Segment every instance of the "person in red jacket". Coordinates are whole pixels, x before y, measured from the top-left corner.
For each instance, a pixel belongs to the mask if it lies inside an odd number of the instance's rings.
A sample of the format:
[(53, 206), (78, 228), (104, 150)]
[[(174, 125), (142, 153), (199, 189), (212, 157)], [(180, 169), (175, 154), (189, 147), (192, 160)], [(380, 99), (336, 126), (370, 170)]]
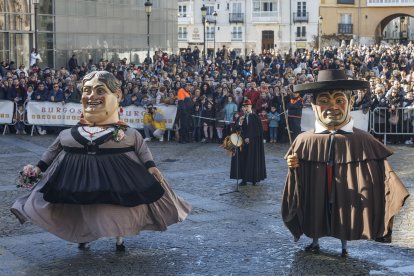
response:
[(256, 103), (260, 96), (260, 92), (258, 88), (257, 89), (256, 84), (254, 81), (250, 83), (250, 87), (245, 91), (245, 97), (247, 97), (251, 102), (253, 107), (257, 106), (256, 105)]

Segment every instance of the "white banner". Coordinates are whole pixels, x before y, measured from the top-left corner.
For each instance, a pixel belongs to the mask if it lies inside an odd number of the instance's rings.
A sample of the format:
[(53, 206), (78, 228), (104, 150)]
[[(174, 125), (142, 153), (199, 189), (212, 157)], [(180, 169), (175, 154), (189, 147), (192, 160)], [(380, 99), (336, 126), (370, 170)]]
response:
[(27, 115), (27, 120), (29, 124), (36, 125), (41, 125), (48, 126), (46, 125), (61, 126), (71, 126), (76, 125), (79, 121), (82, 110), (81, 104), (69, 103), (63, 105), (62, 103), (44, 102), (39, 102), (29, 101), (26, 107)]
[[(357, 110), (355, 111), (351, 111), (351, 115), (354, 121), (354, 127), (361, 129), (365, 131), (368, 131), (369, 116), (369, 112), (368, 111), (365, 115), (361, 110)], [(314, 129), (315, 121), (315, 115), (312, 109), (313, 108), (303, 108), (302, 113), (301, 127), (302, 131), (306, 131)]]
[(0, 100), (0, 124), (11, 124), (12, 122), (13, 116), (14, 102), (5, 100)]
[[(29, 124), (38, 125), (71, 126), (75, 125), (79, 122), (82, 109), (81, 104), (69, 103), (65, 104), (48, 102), (29, 102), (26, 107), (27, 113), (27, 117)], [(131, 127), (138, 129), (143, 129), (143, 116), (146, 110), (142, 107), (132, 106), (123, 107), (123, 113), (120, 118), (121, 120), (125, 122)], [(173, 129), (173, 126), (177, 110), (176, 106), (169, 105), (169, 106), (160, 105), (155, 107), (163, 112), (167, 130), (168, 129)]]

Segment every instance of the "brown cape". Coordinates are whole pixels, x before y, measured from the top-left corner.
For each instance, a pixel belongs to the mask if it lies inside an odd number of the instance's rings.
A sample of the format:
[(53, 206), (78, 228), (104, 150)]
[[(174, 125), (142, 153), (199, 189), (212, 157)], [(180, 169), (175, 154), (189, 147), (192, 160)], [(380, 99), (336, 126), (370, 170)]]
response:
[(299, 159), (299, 166), (297, 170), (299, 182), (296, 186), (293, 170), (289, 170), (283, 195), (282, 210), (283, 221), (297, 241), (303, 233), (308, 237), (315, 238), (330, 236), (345, 240), (373, 239), (385, 236), (391, 230), (393, 217), (398, 213), (409, 193), (391, 167), (386, 158), (393, 153), (368, 133), (354, 127), (354, 134), (336, 134), (334, 165), (333, 170), (334, 180), (330, 207), (327, 189), (327, 170), (329, 134), (316, 134), (311, 131), (300, 134), (294, 142), (286, 155), (296, 153)]

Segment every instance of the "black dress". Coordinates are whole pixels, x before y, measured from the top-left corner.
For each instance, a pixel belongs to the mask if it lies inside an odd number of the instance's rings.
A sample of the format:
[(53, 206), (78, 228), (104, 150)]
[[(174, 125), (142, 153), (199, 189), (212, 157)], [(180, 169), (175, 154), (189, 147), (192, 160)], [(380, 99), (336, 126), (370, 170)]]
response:
[(84, 147), (75, 147), (63, 146), (63, 149), (66, 153), (63, 159), (44, 186), (40, 191), (46, 201), (53, 203), (86, 204), (112, 204), (130, 207), (136, 206), (142, 204), (148, 204), (156, 201), (163, 196), (164, 190), (155, 178), (148, 171), (143, 165), (139, 164), (128, 157), (125, 153), (130, 152), (134, 152), (134, 147), (104, 148), (99, 147), (113, 137), (113, 132), (108, 133), (92, 142), (81, 135), (78, 130), (78, 126), (71, 128), (71, 134), (76, 141)]
[(247, 118), (244, 118), (242, 126), (239, 125), (239, 117), (236, 121), (233, 131), (240, 131), (244, 142), (245, 138), (249, 138), (249, 144), (244, 143), (242, 149), (237, 149), (237, 153), (232, 157), (231, 164), (230, 179), (241, 179), (246, 182), (250, 182), (255, 183), (265, 179), (266, 177), (266, 170), (263, 137), (263, 131), (260, 119), (256, 114), (250, 113)]

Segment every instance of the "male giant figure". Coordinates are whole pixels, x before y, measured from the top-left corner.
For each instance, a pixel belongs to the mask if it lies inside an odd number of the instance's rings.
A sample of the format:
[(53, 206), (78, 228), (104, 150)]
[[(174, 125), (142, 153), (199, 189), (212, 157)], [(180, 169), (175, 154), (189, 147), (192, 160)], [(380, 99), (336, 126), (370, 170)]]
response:
[[(368, 133), (354, 127), (350, 113), (354, 100), (352, 90), (369, 88), (369, 82), (357, 80), (348, 80), (344, 72), (340, 70), (325, 70), (319, 72), (317, 82), (297, 85), (293, 88), (295, 92), (313, 93), (312, 107), (316, 117), (315, 130), (301, 133), (293, 143), (286, 156), (289, 170), (283, 196), (282, 215), (285, 224), (297, 241), (303, 233), (314, 241), (304, 249), (309, 252), (319, 253), (319, 244), (317, 240), (321, 237), (330, 236), (340, 239), (342, 243), (342, 256), (347, 257), (347, 240), (371, 239), (379, 241), (391, 241), (392, 225), (393, 219), (409, 196), (408, 192), (386, 159), (392, 152)], [(297, 178), (294, 176), (297, 169)]]

